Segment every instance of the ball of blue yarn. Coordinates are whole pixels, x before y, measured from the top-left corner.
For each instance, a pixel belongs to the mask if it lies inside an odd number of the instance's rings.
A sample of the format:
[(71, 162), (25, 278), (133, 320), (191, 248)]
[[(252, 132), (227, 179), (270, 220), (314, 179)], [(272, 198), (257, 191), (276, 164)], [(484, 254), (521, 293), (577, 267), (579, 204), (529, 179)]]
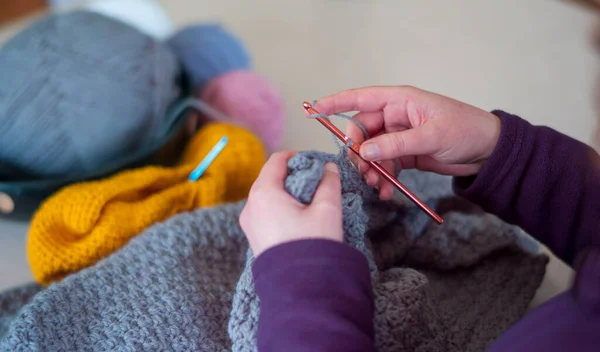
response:
[(166, 42), (178, 56), (189, 76), (193, 87), (196, 91), (203, 88), (210, 80), (224, 73), (235, 70), (248, 70), (251, 66), (251, 58), (243, 43), (239, 39), (219, 25), (213, 24), (199, 25), (187, 27), (179, 31)]
[(155, 147), (172, 125), (167, 116), (168, 109), (182, 94), (180, 79), (181, 65), (169, 47), (126, 24), (89, 11), (76, 11), (48, 16), (36, 22), (15, 36), (0, 49), (0, 180), (3, 165), (10, 165), (13, 174), (23, 173), (35, 178), (57, 178), (91, 174), (142, 150)]

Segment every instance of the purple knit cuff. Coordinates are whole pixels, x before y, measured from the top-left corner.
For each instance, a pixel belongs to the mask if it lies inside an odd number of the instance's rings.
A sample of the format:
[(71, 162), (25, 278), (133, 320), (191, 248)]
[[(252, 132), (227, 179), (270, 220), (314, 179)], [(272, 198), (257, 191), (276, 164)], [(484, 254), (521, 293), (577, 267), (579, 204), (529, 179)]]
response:
[(479, 204), (487, 200), (501, 184), (506, 175), (510, 174), (512, 166), (518, 158), (521, 147), (531, 125), (526, 121), (517, 116), (499, 110), (495, 110), (491, 112), (500, 118), (501, 124), (501, 130), (498, 142), (491, 155), (477, 175), (464, 177), (455, 177), (453, 181), (453, 187), (456, 194)]
[(286, 270), (296, 265), (302, 265), (307, 262), (313, 263), (321, 263), (335, 267), (338, 263), (342, 262), (346, 265), (354, 266), (356, 275), (370, 278), (368, 263), (364, 255), (360, 252), (344, 243), (321, 239), (305, 239), (284, 243), (271, 248), (259, 255), (253, 265), (253, 275), (256, 283), (262, 276), (274, 272), (272, 271)]

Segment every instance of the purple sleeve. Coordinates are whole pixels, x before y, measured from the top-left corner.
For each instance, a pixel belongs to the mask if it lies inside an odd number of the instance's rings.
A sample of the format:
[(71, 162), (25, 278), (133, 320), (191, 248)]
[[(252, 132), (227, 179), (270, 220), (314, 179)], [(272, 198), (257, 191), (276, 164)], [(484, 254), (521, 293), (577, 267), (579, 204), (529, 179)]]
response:
[(260, 311), (257, 340), (260, 351), (372, 351), (374, 344), (373, 314), (374, 310), (370, 275), (367, 261), (363, 254), (345, 244), (326, 240), (310, 239), (281, 244), (266, 251), (257, 258), (253, 266), (255, 285), (260, 302)]
[(454, 185), (456, 193), (482, 206), (485, 210), (498, 216), (508, 222), (519, 226), (546, 245), (559, 257), (572, 265), (578, 253), (600, 245), (600, 157), (591, 147), (547, 127), (534, 126), (519, 117), (500, 111), (493, 111), (501, 119), (501, 132), (497, 146), (478, 176), (467, 178), (455, 178)]
[(490, 347), (489, 351), (581, 351), (597, 351), (600, 343), (600, 240), (600, 156), (588, 146), (549, 128), (534, 126), (516, 116), (499, 111), (494, 111), (501, 120), (501, 134), (496, 148), (478, 175), (470, 178), (455, 178), (454, 183), (456, 193), (469, 199), (508, 222), (516, 224), (545, 244), (557, 255), (574, 267), (576, 275), (572, 288), (533, 310), (504, 334)]

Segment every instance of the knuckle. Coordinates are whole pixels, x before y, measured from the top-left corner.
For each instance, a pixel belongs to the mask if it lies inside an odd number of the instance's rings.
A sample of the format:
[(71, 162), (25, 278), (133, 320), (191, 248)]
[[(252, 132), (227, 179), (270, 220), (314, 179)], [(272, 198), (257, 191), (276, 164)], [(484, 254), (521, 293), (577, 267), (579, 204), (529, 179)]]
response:
[(390, 135), (389, 133), (388, 143), (391, 151), (393, 151), (402, 154), (406, 150), (406, 146), (405, 141), (401, 134), (399, 133), (391, 133)]
[(257, 207), (262, 207), (269, 204), (270, 199), (269, 192), (261, 188), (256, 188), (250, 192), (248, 199), (250, 206), (254, 207), (259, 206)]
[(279, 162), (284, 159), (287, 159), (289, 154), (293, 153), (290, 151), (278, 151), (271, 154), (267, 161), (267, 163), (271, 164), (272, 163)]
[(277, 151), (279, 152), (272, 153), (269, 157), (267, 162), (272, 162), (273, 160), (277, 160), (279, 157), (280, 159), (283, 154), (283, 152), (281, 151)]
[(411, 85), (402, 85), (398, 87), (398, 88), (405, 93), (413, 93), (413, 94), (419, 91), (420, 90), (416, 87)]
[(358, 159), (357, 166), (357, 168), (360, 174), (364, 174), (368, 172), (371, 169), (369, 164), (360, 159)]
[(364, 139), (362, 135), (362, 131), (356, 126), (354, 122), (350, 121), (346, 121), (346, 133), (348, 137), (352, 138), (355, 142), (360, 143)]

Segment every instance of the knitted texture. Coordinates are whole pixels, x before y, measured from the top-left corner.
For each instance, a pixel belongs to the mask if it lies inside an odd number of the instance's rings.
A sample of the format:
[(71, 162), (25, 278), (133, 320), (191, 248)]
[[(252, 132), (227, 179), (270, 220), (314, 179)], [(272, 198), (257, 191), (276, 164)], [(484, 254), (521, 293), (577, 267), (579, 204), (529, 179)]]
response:
[(0, 294), (0, 338), (2, 338), (8, 331), (9, 326), (11, 322), (16, 316), (21, 308), (26, 304), (39, 292), (45, 287), (34, 283), (31, 283), (10, 289)]
[(179, 82), (181, 68), (175, 55), (167, 46), (123, 23), (88, 11), (75, 12), (54, 14), (35, 22), (0, 48), (0, 139), (0, 163), (32, 177), (56, 178), (90, 174), (111, 164), (136, 151), (154, 147), (172, 125), (166, 117), (167, 108), (182, 94)]
[[(364, 253), (371, 267), (376, 309), (376, 346), (378, 351), (481, 351), (499, 334), (522, 316), (542, 279), (547, 258), (541, 254), (528, 252), (520, 247), (520, 231), (452, 196), (450, 179), (416, 171), (403, 171), (400, 179), (443, 215), (446, 222), (440, 226), (432, 222), (410, 203), (402, 199), (397, 203), (379, 201), (376, 193), (362, 182), (361, 177), (345, 159), (317, 152), (301, 152), (290, 161), (286, 189), (297, 198), (308, 204), (321, 177), (325, 160), (338, 162), (342, 179), (344, 233), (346, 242)], [(251, 269), (253, 257), (238, 223), (238, 217), (244, 201), (178, 215), (149, 229), (129, 242), (124, 248), (94, 265), (70, 276), (39, 293), (21, 309), (0, 345), (1, 351), (60, 350), (134, 350), (255, 351), (259, 304), (253, 287)], [(381, 254), (382, 246), (395, 248), (393, 252)]]
[(181, 61), (191, 80), (193, 89), (197, 91), (202, 89), (212, 79), (222, 74), (235, 70), (248, 70), (251, 66), (250, 56), (242, 42), (221, 26), (217, 25), (196, 25), (183, 28), (166, 42)]
[[(242, 199), (246, 197), (265, 160), (266, 153), (259, 139), (249, 132), (239, 127), (222, 123), (211, 123), (202, 128), (190, 142), (178, 167), (170, 168), (152, 166), (122, 172), (104, 180), (74, 184), (63, 189), (47, 200), (33, 217), (27, 245), (27, 253), (34, 277), (39, 283), (47, 284), (92, 264), (120, 248), (132, 238), (151, 225), (181, 212)], [(187, 181), (188, 176), (222, 136), (227, 136), (229, 141), (225, 148), (197, 182)]]
[[(537, 252), (529, 252), (520, 243), (529, 243), (519, 229), (508, 225), (468, 203), (453, 196), (450, 177), (414, 171), (402, 171), (400, 180), (430, 206), (445, 216), (444, 225), (438, 225), (405, 198), (400, 198), (398, 203), (381, 202), (376, 192), (365, 184), (362, 178), (345, 158), (316, 152), (301, 153), (289, 161), (288, 168), (291, 172), (285, 183), (287, 191), (303, 203), (310, 203), (322, 176), (325, 162), (332, 161), (338, 163), (342, 184), (343, 224), (345, 242), (362, 252), (369, 262), (374, 292), (375, 309), (376, 351), (482, 351), (501, 333), (524, 314), (544, 275), (548, 257)], [(248, 251), (246, 265), (237, 286), (228, 328), (234, 351), (255, 351), (259, 309), (259, 302), (252, 283), (252, 254)]]
[(282, 97), (271, 83), (256, 73), (238, 70), (223, 74), (212, 80), (198, 93), (198, 97), (220, 112), (231, 118), (233, 122), (253, 131), (264, 140), (268, 149), (272, 151), (280, 148), (284, 138), (285, 115)]

